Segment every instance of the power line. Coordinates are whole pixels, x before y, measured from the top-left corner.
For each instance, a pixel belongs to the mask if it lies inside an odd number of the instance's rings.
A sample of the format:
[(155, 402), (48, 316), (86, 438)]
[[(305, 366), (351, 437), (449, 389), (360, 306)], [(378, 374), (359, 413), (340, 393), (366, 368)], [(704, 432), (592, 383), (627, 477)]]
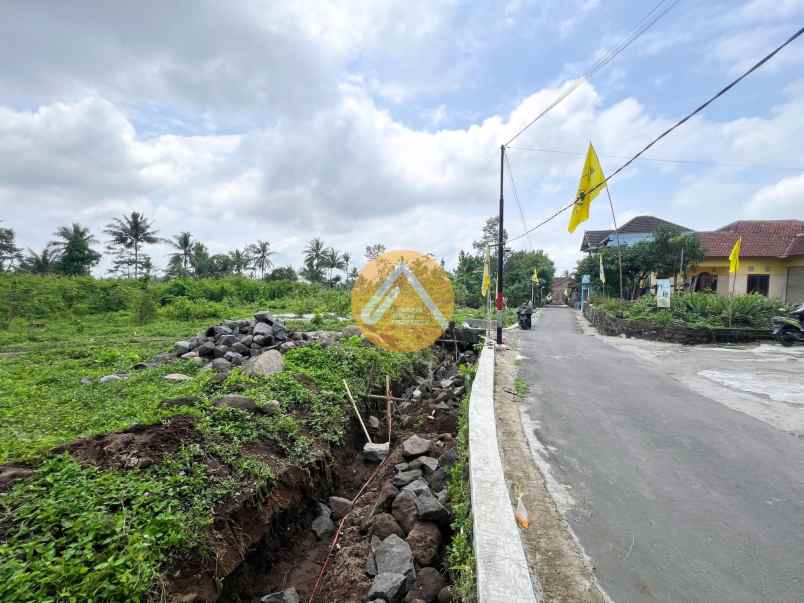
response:
[[(527, 233), (528, 229), (523, 208), (518, 193), (513, 174), (508, 154), (505, 154), (505, 159), (508, 169), (507, 171), (519, 212), (524, 231)], [(528, 243), (530, 247), (535, 249), (528, 233), (527, 237)]]
[(675, 0), (662, 11), (656, 14), (651, 20), (650, 16), (658, 10), (667, 0), (660, 0), (640, 21), (632, 32), (619, 45), (612, 48), (588, 70), (577, 78), (575, 82), (566, 91), (562, 93), (549, 105), (505, 143), (503, 146), (507, 146), (569, 96), (579, 88), (584, 82), (589, 80), (635, 41), (681, 1)]
[[(729, 91), (749, 75), (761, 67), (787, 46), (804, 33), (804, 26), (783, 43), (760, 60), (740, 76), (718, 92), (697, 108), (663, 132), (601, 182), (587, 192), (588, 196), (607, 184), (613, 178), (630, 165), (645, 152), (670, 133), (688, 121), (694, 116), (702, 111), (712, 103)], [(509, 241), (512, 242), (519, 239), (547, 223), (574, 205), (574, 201), (558, 211), (546, 220)]]
[[(648, 161), (678, 164), (701, 165), (707, 165), (723, 167), (748, 167), (800, 171), (804, 171), (804, 167), (787, 166), (783, 166), (772, 164), (763, 164), (744, 162), (720, 162), (708, 160), (694, 160), (674, 159), (650, 157), (640, 157), (640, 161)], [(586, 156), (586, 151), (574, 151), (516, 146), (506, 147), (511, 150), (519, 150), (524, 151), (566, 155), (571, 156)], [(630, 156), (620, 155), (610, 155), (598, 153), (599, 158), (626, 159)]]

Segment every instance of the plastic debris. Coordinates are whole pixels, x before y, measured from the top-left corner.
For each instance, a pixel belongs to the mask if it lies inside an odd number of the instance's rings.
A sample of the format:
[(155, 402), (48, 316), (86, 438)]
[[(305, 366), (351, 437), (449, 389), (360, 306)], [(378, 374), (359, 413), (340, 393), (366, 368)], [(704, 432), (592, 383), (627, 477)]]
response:
[(527, 509), (522, 501), (522, 495), (519, 495), (517, 502), (517, 506), (515, 514), (515, 518), (516, 522), (520, 528), (525, 529), (529, 528), (529, 515)]

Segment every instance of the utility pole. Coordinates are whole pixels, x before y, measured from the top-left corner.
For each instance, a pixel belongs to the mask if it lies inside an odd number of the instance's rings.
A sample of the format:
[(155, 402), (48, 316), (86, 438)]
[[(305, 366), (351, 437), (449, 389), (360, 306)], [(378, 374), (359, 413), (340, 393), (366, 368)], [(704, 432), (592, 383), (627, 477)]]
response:
[(505, 150), (505, 146), (501, 144), (500, 151), (500, 188), (499, 211), (498, 236), (498, 262), (497, 295), (496, 304), (497, 310), (496, 341), (498, 345), (503, 343), (502, 333), (503, 325), (503, 310), (504, 306), (503, 297), (503, 280), (504, 230), (504, 204), (503, 185)]

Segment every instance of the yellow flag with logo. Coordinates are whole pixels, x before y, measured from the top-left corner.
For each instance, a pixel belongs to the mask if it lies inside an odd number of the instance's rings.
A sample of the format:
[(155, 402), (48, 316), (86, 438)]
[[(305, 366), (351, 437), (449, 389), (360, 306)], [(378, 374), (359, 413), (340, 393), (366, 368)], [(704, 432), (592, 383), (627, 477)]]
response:
[(491, 260), (489, 246), (486, 247), (485, 256), (484, 267), (482, 280), (481, 293), (484, 298), (488, 294), (490, 282), (490, 264)]
[(605, 177), (594, 148), (590, 142), (580, 180), (568, 227), (570, 233), (574, 232), (579, 224), (589, 219), (589, 208), (592, 201), (604, 188)]
[(738, 237), (733, 247), (729, 257), (729, 273), (737, 273), (739, 269), (739, 265), (740, 263), (739, 259), (741, 248), (741, 237)]
[(532, 276), (532, 283), (537, 285), (540, 284), (539, 276), (538, 275), (538, 269), (534, 269)]

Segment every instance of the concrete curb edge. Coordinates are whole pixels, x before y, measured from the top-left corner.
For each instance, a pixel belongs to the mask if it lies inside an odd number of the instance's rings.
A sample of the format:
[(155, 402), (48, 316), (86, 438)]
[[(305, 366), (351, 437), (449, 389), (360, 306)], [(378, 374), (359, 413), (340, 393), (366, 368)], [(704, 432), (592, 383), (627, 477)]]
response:
[(469, 448), (471, 501), (474, 536), (473, 541), (476, 558), (477, 592), (479, 603), (517, 602), (526, 603), (536, 603), (541, 600), (535, 594), (528, 565), (506, 485), (498, 443), (494, 401), (495, 348), (487, 343), (481, 353), (470, 397), (469, 408)]

